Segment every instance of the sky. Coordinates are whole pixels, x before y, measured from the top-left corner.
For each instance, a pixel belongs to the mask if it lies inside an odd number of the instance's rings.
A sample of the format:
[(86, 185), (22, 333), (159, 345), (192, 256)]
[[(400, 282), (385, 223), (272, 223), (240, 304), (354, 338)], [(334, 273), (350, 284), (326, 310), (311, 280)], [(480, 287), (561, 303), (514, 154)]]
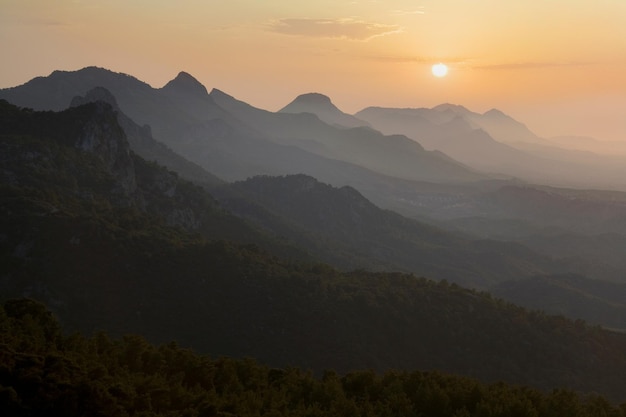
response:
[[(255, 106), (274, 111), (283, 107), (301, 93), (316, 92), (328, 95), (339, 108), (351, 114), (369, 106), (398, 107), (431, 107), (443, 103), (459, 104), (479, 113), (496, 107), (520, 121), (540, 136), (571, 135), (592, 136), (601, 140), (626, 140), (626, 0), (363, 0), (317, 0), (313, 1), (281, 0), (0, 0), (0, 56), (5, 57), (0, 69), (0, 89), (20, 85), (37, 76), (49, 75), (53, 70), (74, 70), (93, 65), (132, 75), (159, 89), (181, 71), (189, 72), (209, 89), (217, 88)], [(431, 66), (441, 61), (450, 68), (447, 77), (433, 77)]]

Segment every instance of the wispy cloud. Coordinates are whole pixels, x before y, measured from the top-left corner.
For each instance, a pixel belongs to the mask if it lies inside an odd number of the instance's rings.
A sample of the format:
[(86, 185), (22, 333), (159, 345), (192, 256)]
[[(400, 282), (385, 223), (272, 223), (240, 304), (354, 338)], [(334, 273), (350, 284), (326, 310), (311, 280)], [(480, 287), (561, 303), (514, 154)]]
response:
[(548, 61), (529, 61), (527, 62), (522, 62), (504, 63), (480, 65), (475, 65), (471, 67), (475, 69), (496, 70), (505, 70), (528, 69), (535, 69), (555, 67), (587, 66), (591, 64), (588, 62), (570, 62)]
[(467, 66), (467, 63), (472, 60), (471, 58), (461, 57), (441, 57), (409, 55), (404, 56), (398, 55), (376, 55), (372, 56), (368, 56), (362, 57), (365, 59), (384, 62), (395, 63), (423, 63), (430, 64), (438, 62), (442, 62), (448, 64)]
[(369, 22), (349, 18), (341, 19), (318, 19), (296, 18), (289, 18), (280, 20), (271, 24), (270, 29), (275, 32), (290, 35), (324, 38), (336, 38), (352, 40), (365, 41), (378, 37), (400, 32), (402, 29), (400, 26)]

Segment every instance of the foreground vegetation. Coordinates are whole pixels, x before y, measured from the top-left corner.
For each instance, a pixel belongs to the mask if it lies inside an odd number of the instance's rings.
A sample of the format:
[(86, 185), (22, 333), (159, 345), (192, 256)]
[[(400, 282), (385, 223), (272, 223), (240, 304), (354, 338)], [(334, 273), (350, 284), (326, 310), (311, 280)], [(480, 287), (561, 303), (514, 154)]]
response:
[(547, 393), (535, 389), (502, 383), (486, 384), (467, 378), (435, 372), (388, 372), (378, 375), (372, 371), (351, 372), (342, 376), (333, 371), (326, 371), (319, 378), (309, 372), (294, 368), (277, 369), (264, 366), (250, 359), (211, 358), (199, 355), (171, 343), (156, 347), (137, 335), (128, 335), (114, 341), (101, 332), (89, 338), (77, 334), (65, 336), (55, 318), (43, 305), (28, 299), (8, 300), (0, 309), (0, 407), (4, 415), (21, 416), (61, 415), (68, 416), (309, 416), (483, 416), (567, 416), (571, 417), (598, 416), (626, 416), (626, 404), (617, 407), (598, 395), (580, 395), (568, 390), (557, 390)]

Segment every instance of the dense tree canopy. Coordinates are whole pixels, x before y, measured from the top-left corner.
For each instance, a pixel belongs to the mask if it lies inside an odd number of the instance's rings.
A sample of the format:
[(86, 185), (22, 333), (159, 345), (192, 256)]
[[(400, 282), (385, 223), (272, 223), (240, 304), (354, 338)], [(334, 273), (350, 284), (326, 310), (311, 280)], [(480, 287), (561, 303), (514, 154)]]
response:
[(370, 371), (352, 372), (342, 375), (330, 370), (317, 377), (310, 372), (294, 368), (269, 368), (250, 359), (211, 358), (196, 354), (173, 343), (155, 346), (138, 336), (129, 334), (115, 341), (102, 332), (88, 338), (77, 334), (64, 336), (56, 320), (43, 305), (28, 299), (6, 301), (0, 310), (0, 407), (4, 415), (19, 416), (63, 415), (72, 416), (342, 416), (350, 415), (375, 416), (536, 416), (617, 417), (626, 416), (626, 404), (618, 408), (599, 395), (580, 395), (568, 390), (554, 390), (548, 393), (531, 388), (500, 383), (484, 384), (472, 379), (436, 372), (409, 372), (391, 371), (381, 374)]

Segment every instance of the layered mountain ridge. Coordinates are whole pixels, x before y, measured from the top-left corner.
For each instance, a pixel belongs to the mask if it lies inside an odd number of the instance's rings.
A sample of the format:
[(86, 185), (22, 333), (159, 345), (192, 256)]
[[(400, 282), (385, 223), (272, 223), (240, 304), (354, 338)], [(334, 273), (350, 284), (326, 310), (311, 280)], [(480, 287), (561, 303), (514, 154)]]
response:
[[(623, 241), (625, 197), (623, 193), (557, 189), (495, 179), (463, 166), (440, 152), (429, 152), (404, 135), (384, 135), (369, 127), (332, 126), (315, 113), (272, 113), (257, 109), (216, 90), (210, 92), (184, 72), (158, 90), (127, 76), (91, 68), (72, 73), (54, 73), (54, 80), (36, 80), (43, 91), (28, 87), (0, 91), (0, 96), (18, 94), (24, 102), (63, 100), (72, 93), (73, 107), (60, 113), (32, 111), (1, 103), (2, 191), (1, 288), (3, 297), (28, 296), (46, 301), (71, 329), (143, 333), (155, 342), (174, 340), (213, 355), (254, 356), (274, 366), (300, 366), (318, 371), (331, 367), (341, 371), (365, 367), (380, 370), (412, 367), (458, 372), (491, 381), (500, 379), (550, 389), (557, 387), (599, 391), (621, 399), (626, 364), (623, 335), (561, 318), (526, 311), (478, 292), (460, 288), (456, 283), (500, 290), (500, 295), (523, 302), (561, 300), (559, 312), (619, 329), (624, 321), (604, 319), (624, 310), (617, 297), (624, 285), (589, 279), (611, 277), (617, 281), (623, 268), (618, 250), (602, 251)], [(184, 176), (209, 179), (214, 169), (240, 181), (231, 183), (195, 180), (204, 190), (135, 154), (157, 154), (173, 167), (177, 151), (196, 161)], [(496, 241), (447, 231), (378, 208), (368, 200), (369, 195), (429, 217), (427, 221), (483, 236), (493, 232), (504, 240)], [(427, 115), (446, 126), (490, 136), (460, 114), (470, 110), (445, 105)], [(345, 269), (364, 268), (379, 271), (407, 271), (412, 273), (342, 272), (319, 262), (319, 258)], [(315, 97), (327, 109), (331, 99)], [(589, 278), (569, 273), (573, 270), (589, 273)], [(439, 284), (416, 275), (442, 279)], [(503, 118), (499, 113), (488, 112), (486, 117)], [(538, 291), (546, 297), (524, 297)]]
[[(44, 110), (59, 110), (65, 108), (75, 96), (84, 94), (95, 87), (106, 87), (116, 98), (122, 111), (140, 125), (150, 125), (154, 138), (170, 147), (179, 154), (226, 180), (236, 180), (259, 174), (278, 175), (304, 173), (339, 186), (349, 184), (355, 186), (366, 176), (378, 176), (377, 182), (386, 182), (385, 176), (399, 176), (404, 179), (423, 181), (453, 181), (462, 182), (480, 180), (485, 176), (435, 152), (426, 152), (413, 141), (397, 136), (388, 138), (372, 130), (355, 130), (329, 126), (314, 116), (267, 112), (242, 103), (236, 104), (230, 96), (213, 91), (208, 95), (191, 76), (182, 73), (165, 88), (155, 89), (129, 76), (114, 73), (100, 68), (91, 67), (73, 72), (55, 72), (48, 77), (35, 79), (17, 88), (0, 90), (0, 96), (20, 106)], [(401, 157), (403, 162), (388, 160), (394, 155)], [(359, 150), (353, 147), (362, 143), (368, 145)], [(194, 88), (176, 87), (185, 84)]]
[[(438, 283), (408, 274), (380, 274), (362, 271), (343, 273), (321, 263), (294, 260), (294, 252), (271, 255), (257, 247), (216, 240), (221, 238), (250, 240), (256, 231), (218, 207), (207, 193), (128, 151), (123, 131), (111, 106), (103, 102), (89, 103), (59, 113), (24, 111), (3, 101), (1, 109), (2, 209), (2, 297), (28, 296), (47, 301), (69, 329), (90, 332), (104, 329), (116, 335), (132, 332), (144, 334), (155, 342), (175, 341), (212, 355), (253, 356), (272, 366), (298, 366), (319, 371), (331, 368), (343, 372), (353, 369), (436, 369), (478, 377), (486, 381), (504, 380), (549, 389), (560, 387), (599, 392), (617, 400), (623, 396), (621, 376), (626, 372), (625, 337), (562, 318), (533, 313), (444, 281)], [(352, 188), (334, 190), (308, 177), (290, 177), (261, 189), (260, 197), (269, 195), (269, 188), (295, 182), (301, 192), (337, 192), (353, 206), (345, 218), (337, 217), (337, 225), (359, 224), (356, 214), (376, 211)], [(117, 166), (131, 157), (136, 187), (125, 192)], [(193, 209), (199, 225), (187, 224), (185, 209)], [(312, 206), (305, 198), (293, 203)], [(311, 207), (316, 216), (325, 212)], [(81, 146), (88, 137), (92, 146)]]
[[(538, 137), (524, 125), (495, 108), (482, 114), (473, 112), (462, 106), (450, 104), (442, 104), (431, 109), (423, 108), (393, 108), (367, 107), (354, 116), (369, 122), (371, 126), (386, 134), (403, 134), (421, 143), (426, 149), (439, 150), (468, 165), (486, 172), (498, 173), (516, 177), (532, 182), (564, 187), (578, 187), (626, 189), (624, 159), (603, 155), (588, 154), (581, 157), (580, 153), (564, 147), (565, 141), (558, 143)], [(594, 149), (602, 150), (599, 145)]]

